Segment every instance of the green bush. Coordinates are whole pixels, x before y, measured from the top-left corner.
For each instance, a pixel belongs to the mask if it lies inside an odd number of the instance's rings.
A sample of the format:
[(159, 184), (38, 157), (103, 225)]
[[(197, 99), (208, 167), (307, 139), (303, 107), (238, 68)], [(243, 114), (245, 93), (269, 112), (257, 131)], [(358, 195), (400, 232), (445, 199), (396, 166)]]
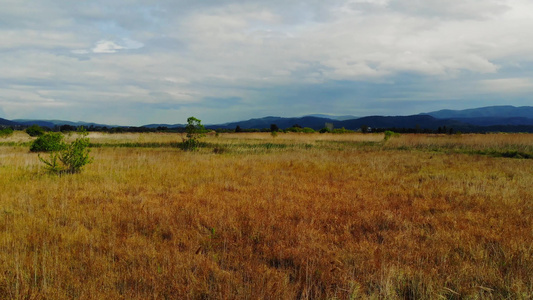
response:
[(343, 127), (341, 128), (339, 128), (333, 129), (332, 133), (339, 134), (349, 133), (353, 133), (356, 131), (346, 129)]
[(27, 134), (33, 137), (38, 136), (42, 136), (45, 132), (43, 128), (42, 128), (38, 125), (32, 125), (25, 130)]
[(185, 139), (182, 144), (182, 148), (185, 150), (193, 151), (197, 149), (200, 145), (200, 138), (204, 137), (206, 132), (205, 127), (201, 124), (201, 120), (194, 117), (189, 117), (187, 120), (188, 124), (185, 129), (187, 134)]
[(297, 127), (293, 126), (293, 127), (288, 128), (283, 131), (286, 132), (294, 132), (309, 133), (313, 133), (316, 131), (311, 128), (307, 127), (301, 128), (303, 127)]
[(384, 141), (386, 141), (390, 139), (392, 137), (398, 137), (401, 135), (392, 131), (390, 131), (388, 130), (384, 132)]
[(60, 150), (51, 152), (49, 159), (44, 159), (39, 154), (39, 158), (45, 165), (49, 172), (58, 174), (65, 173), (79, 173), (86, 164), (92, 162), (92, 159), (89, 155), (90, 151), (89, 146), (90, 142), (87, 136), (88, 134), (83, 128), (78, 131), (79, 136), (75, 141), (70, 144), (61, 143), (62, 145)]
[(0, 129), (0, 136), (1, 138), (5, 138), (11, 136), (13, 134), (14, 130), (12, 128), (8, 127), (6, 128)]
[(30, 151), (33, 152), (46, 152), (59, 151), (67, 147), (63, 140), (63, 134), (56, 132), (50, 132), (52, 133), (47, 133), (39, 137), (31, 144)]

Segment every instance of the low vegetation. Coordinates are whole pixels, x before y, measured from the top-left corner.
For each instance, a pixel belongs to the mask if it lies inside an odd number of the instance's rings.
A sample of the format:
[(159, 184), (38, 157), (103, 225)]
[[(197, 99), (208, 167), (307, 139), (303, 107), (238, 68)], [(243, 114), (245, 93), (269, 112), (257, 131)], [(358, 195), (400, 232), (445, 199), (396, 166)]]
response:
[(39, 126), (37, 125), (33, 125), (29, 127), (24, 131), (29, 135), (33, 137), (40, 136), (41, 136), (45, 134), (45, 130)]
[(63, 134), (59, 132), (51, 132), (42, 135), (33, 141), (30, 147), (30, 152), (53, 152), (63, 150), (66, 146), (63, 140), (64, 138)]
[(0, 128), (0, 138), (6, 138), (10, 136), (14, 133), (14, 130), (12, 128), (8, 127), (6, 128)]
[(58, 132), (47, 133), (39, 137), (31, 144), (30, 151), (33, 152), (50, 152), (49, 157), (45, 158), (40, 155), (38, 155), (39, 160), (45, 164), (46, 168), (49, 172), (57, 174), (70, 173), (79, 173), (84, 166), (92, 161), (91, 157), (89, 155), (90, 151), (89, 146), (91, 141), (87, 137), (88, 133), (82, 129), (78, 133), (78, 138), (70, 144), (64, 142), (64, 135)]
[(196, 151), (201, 144), (200, 139), (205, 137), (206, 131), (205, 127), (201, 124), (201, 120), (194, 117), (189, 117), (187, 120), (187, 125), (185, 129), (186, 133), (186, 137), (183, 141), (181, 145), (182, 149), (190, 151)]
[[(182, 151), (178, 133), (122, 134), (90, 133), (94, 162), (85, 166), (84, 172), (71, 176), (49, 176), (36, 154), (28, 151), (32, 137), (16, 133), (0, 142), (0, 299), (160, 299), (171, 298), (194, 299), (464, 299), (530, 299), (533, 295), (533, 191), (530, 186), (533, 179), (533, 134), (455, 135), (421, 135), (403, 134), (384, 141), (385, 134), (278, 133), (274, 139), (269, 133), (250, 133), (206, 134), (195, 151)], [(493, 155), (493, 151), (520, 155)], [(65, 136), (71, 144), (76, 137)]]
[(384, 141), (388, 141), (390, 138), (395, 137), (399, 137), (399, 134), (392, 131), (387, 130), (387, 131), (384, 132)]

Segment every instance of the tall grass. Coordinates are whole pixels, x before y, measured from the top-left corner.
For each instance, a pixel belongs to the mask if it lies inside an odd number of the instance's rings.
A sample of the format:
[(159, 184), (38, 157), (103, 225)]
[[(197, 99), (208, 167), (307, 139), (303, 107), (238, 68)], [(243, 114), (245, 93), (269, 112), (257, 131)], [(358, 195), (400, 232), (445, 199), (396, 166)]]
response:
[[(529, 147), (532, 135), (490, 136), (493, 140), (484, 146), (459, 137), (400, 136), (381, 144), (363, 144), (383, 139), (382, 135), (348, 135), (343, 142), (320, 142), (315, 139), (326, 135), (279, 135), (275, 138), (265, 134), (253, 136), (210, 136), (204, 141), (227, 149), (221, 156), (208, 147), (196, 152), (184, 152), (175, 147), (139, 148), (102, 147), (93, 149), (94, 161), (80, 174), (58, 177), (45, 173), (35, 154), (29, 153), (27, 147), (0, 147), (0, 297), (7, 299), (33, 298), (68, 299), (158, 299), (163, 298), (206, 299), (326, 299), (385, 298), (389, 299), (484, 298), (528, 299), (533, 296), (533, 208), (532, 203), (533, 161), (441, 151), (421, 151), (430, 139), (432, 144), (462, 143), (473, 149), (519, 145)], [(105, 136), (90, 139), (96, 143), (137, 143), (141, 136), (114, 135), (112, 142)], [(177, 135), (143, 135), (144, 143), (172, 143)]]
[(410, 134), (403, 135), (399, 138), (394, 138), (386, 142), (388, 148), (413, 149), (436, 151), (460, 152), (464, 153), (493, 155), (511, 153), (525, 154), (525, 156), (533, 155), (533, 135), (529, 134), (469, 134), (447, 135), (421, 135)]

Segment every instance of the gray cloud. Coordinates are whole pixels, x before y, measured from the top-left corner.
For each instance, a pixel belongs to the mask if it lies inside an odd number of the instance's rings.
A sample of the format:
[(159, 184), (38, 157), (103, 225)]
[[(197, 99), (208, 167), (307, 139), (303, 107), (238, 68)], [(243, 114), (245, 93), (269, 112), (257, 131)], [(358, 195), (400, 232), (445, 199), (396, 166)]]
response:
[(446, 1), (432, 0), (391, 0), (388, 5), (392, 10), (416, 16), (422, 16), (435, 17), (449, 19), (471, 19), (480, 20), (503, 14), (511, 8), (506, 3), (508, 1), (496, 0), (479, 1), (477, 0), (450, 0)]

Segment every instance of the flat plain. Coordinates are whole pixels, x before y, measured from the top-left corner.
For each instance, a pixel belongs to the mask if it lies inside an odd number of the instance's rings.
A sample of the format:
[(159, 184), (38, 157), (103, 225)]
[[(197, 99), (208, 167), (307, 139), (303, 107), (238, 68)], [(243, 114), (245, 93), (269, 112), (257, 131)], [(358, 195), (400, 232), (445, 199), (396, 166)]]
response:
[(93, 160), (81, 173), (59, 176), (46, 173), (36, 154), (29, 152), (30, 137), (21, 132), (0, 140), (0, 298), (9, 299), (389, 299), (531, 299), (533, 295), (533, 134), (439, 135), (407, 134), (384, 141), (384, 134), (311, 134), (281, 133), (274, 137), (267, 133), (209, 134), (198, 151), (183, 151), (178, 146), (182, 139), (179, 134), (163, 133), (137, 134), (90, 134)]

